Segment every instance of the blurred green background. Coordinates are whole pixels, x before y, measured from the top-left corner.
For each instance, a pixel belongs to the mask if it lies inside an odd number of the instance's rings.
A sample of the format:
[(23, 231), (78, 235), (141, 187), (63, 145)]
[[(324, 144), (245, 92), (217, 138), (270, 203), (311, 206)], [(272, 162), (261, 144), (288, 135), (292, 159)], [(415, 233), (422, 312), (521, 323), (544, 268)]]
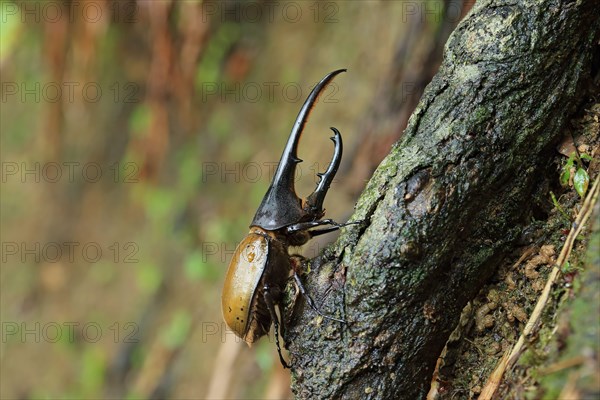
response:
[[(0, 398), (5, 399), (70, 398), (289, 398), (289, 372), (281, 369), (272, 339), (264, 339), (250, 349), (225, 330), (220, 311), (220, 289), (231, 254), (246, 232), (255, 210), (267, 188), (296, 115), (313, 85), (331, 70), (346, 68), (317, 104), (301, 142), (297, 191), (304, 196), (313, 190), (318, 170), (324, 170), (331, 156), (330, 125), (341, 130), (345, 144), (343, 163), (326, 201), (327, 216), (342, 222), (351, 215), (353, 204), (374, 169), (400, 135), (422, 91), (438, 67), (446, 37), (471, 5), (459, 1), (247, 2), (63, 0), (57, 1), (0, 1), (1, 145), (1, 289)], [(314, 257), (336, 234), (307, 245), (304, 254)]]

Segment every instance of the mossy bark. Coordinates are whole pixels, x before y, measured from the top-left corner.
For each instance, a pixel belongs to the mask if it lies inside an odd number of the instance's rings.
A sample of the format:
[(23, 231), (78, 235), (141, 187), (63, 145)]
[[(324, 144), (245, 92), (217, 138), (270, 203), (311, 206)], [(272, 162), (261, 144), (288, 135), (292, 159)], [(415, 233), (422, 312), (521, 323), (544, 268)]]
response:
[(311, 271), (305, 278), (308, 291), (314, 295), (323, 312), (344, 317), (346, 324), (336, 323), (317, 316), (305, 306), (292, 323), (287, 338), (292, 356), (292, 390), (298, 398), (393, 398), (414, 399), (426, 396), (435, 363), (465, 304), (471, 299), (514, 244), (533, 209), (532, 196), (548, 168), (547, 161), (571, 113), (581, 102), (581, 95), (597, 63), (600, 26), (596, 0), (566, 1), (511, 1), (490, 0), (479, 2), (451, 36), (445, 48), (444, 61), (413, 114), (402, 137), (376, 171), (357, 204), (353, 220), (364, 220), (364, 224), (347, 227), (335, 245), (319, 258), (311, 261)]

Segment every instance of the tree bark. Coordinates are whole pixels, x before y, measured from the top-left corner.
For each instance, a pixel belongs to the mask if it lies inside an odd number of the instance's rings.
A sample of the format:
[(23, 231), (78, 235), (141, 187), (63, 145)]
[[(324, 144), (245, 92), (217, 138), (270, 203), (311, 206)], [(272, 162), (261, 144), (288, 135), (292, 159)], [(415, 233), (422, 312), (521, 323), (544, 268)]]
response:
[(323, 313), (345, 318), (346, 325), (319, 317), (304, 305), (286, 336), (292, 356), (292, 390), (298, 398), (393, 398), (414, 399), (426, 396), (436, 361), (464, 306), (477, 292), (511, 248), (535, 207), (531, 198), (549, 170), (548, 160), (570, 114), (581, 102), (585, 85), (598, 67), (600, 27), (596, 0), (564, 1), (554, 0), (480, 1), (449, 38), (440, 70), (427, 88), (402, 137), (375, 172), (357, 204), (353, 220), (364, 220), (364, 224), (346, 227), (335, 245), (310, 262), (311, 272), (304, 277), (308, 291), (313, 294)]

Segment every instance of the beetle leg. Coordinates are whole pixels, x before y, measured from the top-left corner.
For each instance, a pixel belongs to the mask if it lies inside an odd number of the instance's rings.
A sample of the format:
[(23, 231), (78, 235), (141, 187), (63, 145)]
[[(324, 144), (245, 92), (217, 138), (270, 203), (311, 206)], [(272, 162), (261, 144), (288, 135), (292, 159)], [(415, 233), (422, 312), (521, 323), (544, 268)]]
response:
[[(273, 297), (270, 291), (270, 287), (268, 284), (264, 284), (263, 296), (268, 309), (272, 320), (274, 325), (274, 331), (276, 346), (281, 363), (284, 368), (291, 368), (284, 359), (281, 352), (281, 348), (279, 340), (279, 320), (275, 311), (275, 309)], [(282, 320), (282, 335), (284, 328)]]
[(342, 224), (340, 224), (336, 223), (333, 227), (309, 231), (307, 232), (309, 233), (311, 238), (314, 237), (334, 231), (346, 226), (350, 225), (359, 224), (363, 222), (361, 221), (352, 221), (354, 222), (349, 222)]
[(332, 127), (331, 128), (335, 135), (331, 139), (334, 143), (334, 153), (330, 163), (327, 169), (324, 173), (317, 173), (320, 179), (315, 190), (307, 199), (308, 210), (311, 215), (321, 216), (323, 212), (323, 205), (326, 194), (332, 182), (339, 167), (341, 160), (343, 148), (342, 140), (340, 132), (336, 128)]
[(341, 227), (335, 226), (334, 227), (321, 229), (310, 231), (308, 231), (309, 234), (311, 238), (324, 234), (332, 232), (337, 230)]
[(294, 269), (293, 276), (295, 281), (300, 291), (306, 299), (310, 307), (319, 315), (326, 319), (327, 319), (343, 323), (346, 323), (346, 320), (338, 319), (334, 317), (328, 316), (322, 313), (316, 306), (314, 302), (304, 287), (297, 272)]
[(321, 229), (312, 231), (308, 231), (311, 236), (312, 237), (331, 232), (346, 226), (355, 224), (359, 224), (363, 221), (357, 221), (349, 222), (342, 224), (338, 223), (331, 219), (327, 219), (323, 220), (313, 221), (299, 223), (288, 226), (286, 230), (288, 234), (292, 234), (299, 231), (303, 231), (312, 228), (325, 225), (330, 225), (330, 228)]
[(345, 225), (336, 222), (331, 219), (303, 222), (291, 225), (286, 228), (287, 234), (292, 234), (299, 231), (304, 231), (316, 227), (326, 225), (330, 225), (334, 227), (334, 230), (340, 228)]

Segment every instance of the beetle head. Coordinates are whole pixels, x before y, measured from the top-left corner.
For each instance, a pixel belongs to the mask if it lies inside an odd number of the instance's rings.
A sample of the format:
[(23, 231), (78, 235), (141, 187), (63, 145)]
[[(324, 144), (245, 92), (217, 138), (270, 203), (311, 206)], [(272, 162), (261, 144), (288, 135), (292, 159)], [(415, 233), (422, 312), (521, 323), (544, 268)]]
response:
[(323, 174), (318, 174), (321, 178), (314, 192), (304, 201), (297, 196), (294, 182), (296, 169), (296, 165), (302, 161), (297, 155), (297, 151), (300, 138), (309, 115), (319, 96), (334, 77), (347, 69), (339, 69), (328, 74), (314, 87), (302, 107), (295, 121), (272, 182), (255, 215), (251, 225), (260, 227), (266, 230), (274, 230), (300, 222), (316, 220), (322, 217), (324, 213), (322, 206), (328, 188), (341, 162), (342, 148), (341, 134), (334, 128), (330, 128), (336, 133), (332, 139), (335, 144), (334, 154), (327, 171)]

